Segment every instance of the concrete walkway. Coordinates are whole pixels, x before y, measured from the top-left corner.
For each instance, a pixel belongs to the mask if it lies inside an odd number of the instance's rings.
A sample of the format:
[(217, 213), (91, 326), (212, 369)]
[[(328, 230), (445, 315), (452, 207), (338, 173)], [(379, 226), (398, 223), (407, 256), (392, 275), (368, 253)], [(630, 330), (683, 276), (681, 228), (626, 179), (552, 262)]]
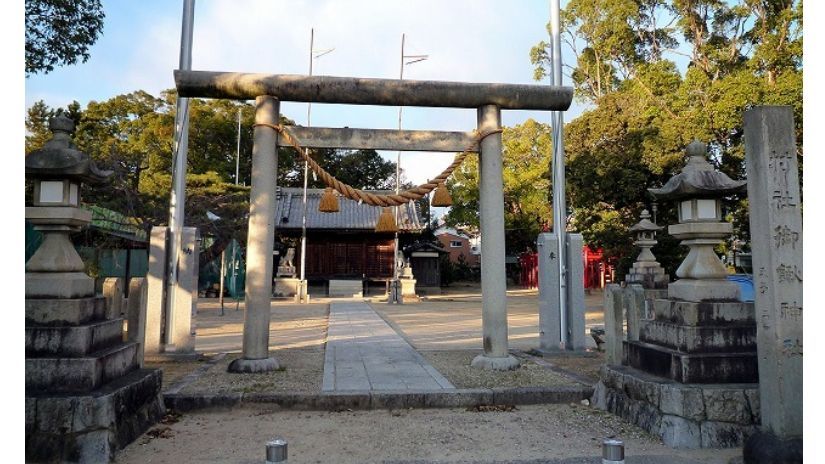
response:
[(365, 302), (335, 302), (330, 304), (330, 308), (322, 390), (326, 392), (379, 390), (386, 391), (397, 391), (454, 389), (453, 385), (434, 368), (417, 352)]

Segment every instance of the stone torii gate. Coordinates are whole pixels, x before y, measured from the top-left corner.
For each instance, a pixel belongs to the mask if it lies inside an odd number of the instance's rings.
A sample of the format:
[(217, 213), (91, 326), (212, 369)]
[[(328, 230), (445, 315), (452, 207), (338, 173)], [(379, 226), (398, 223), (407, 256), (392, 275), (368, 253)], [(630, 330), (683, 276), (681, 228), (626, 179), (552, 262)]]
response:
[[(273, 126), (279, 126), (279, 107), (281, 101), (367, 105), (476, 108), (478, 133), (501, 129), (501, 109), (564, 111), (571, 105), (573, 88), (558, 86), (401, 80), (321, 76), (250, 74), (242, 73), (176, 70), (174, 74), (179, 97), (255, 100), (256, 106), (251, 179), (250, 210), (247, 253), (246, 304), (243, 341), (243, 357), (233, 362), (228, 369), (234, 372), (262, 372), (278, 368), (278, 363), (269, 353), (270, 300), (272, 276), (277, 158), (277, 146), (287, 146)], [(498, 370), (513, 369), (519, 362), (509, 354), (506, 297), (505, 250), (501, 132), (492, 133), (477, 143), (474, 132), (453, 132), (303, 127), (291, 126), (290, 131), (305, 148), (379, 149), (405, 151), (461, 152), (469, 147), (480, 154), (480, 230), (483, 238), (481, 279), (482, 293), (483, 353), (473, 360), (472, 366)]]

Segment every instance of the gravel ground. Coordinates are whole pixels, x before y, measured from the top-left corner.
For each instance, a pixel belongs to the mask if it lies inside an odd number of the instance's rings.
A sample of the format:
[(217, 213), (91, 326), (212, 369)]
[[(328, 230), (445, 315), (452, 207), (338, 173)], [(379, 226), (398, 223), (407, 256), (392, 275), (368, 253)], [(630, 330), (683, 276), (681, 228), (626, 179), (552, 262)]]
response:
[(207, 362), (209, 358), (201, 358), (197, 360), (178, 361), (166, 360), (145, 360), (145, 367), (150, 369), (157, 368), (163, 371), (162, 381), (164, 391), (184, 377), (197, 369)]
[(600, 369), (604, 362), (604, 353), (596, 352), (596, 357), (572, 356), (543, 356), (542, 359), (557, 367), (577, 374), (590, 380), (594, 383), (598, 382)]
[(182, 389), (181, 393), (276, 393), (289, 392), (312, 393), (320, 392), (323, 374), (324, 353), (322, 349), (288, 348), (277, 350), (272, 353), (282, 366), (281, 370), (267, 373), (255, 374), (233, 374), (227, 372), (227, 367), (231, 361), (241, 356), (240, 354), (229, 355), (212, 367), (194, 382)]
[(278, 435), (289, 441), (289, 463), (365, 463), (409, 461), (444, 462), (514, 462), (540, 459), (555, 463), (559, 459), (587, 457), (587, 462), (599, 462), (601, 440), (612, 435), (625, 440), (627, 456), (650, 456), (645, 461), (629, 458), (628, 464), (635, 462), (681, 464), (694, 463), (725, 463), (742, 450), (673, 450), (666, 447), (656, 438), (608, 414), (580, 405), (542, 405), (522, 406), (510, 411), (473, 412), (462, 409), (327, 412), (279, 410), (260, 405), (223, 411), (185, 413), (177, 423), (159, 424), (120, 453), (115, 462), (128, 464), (205, 462), (216, 463), (263, 463), (265, 455), (265, 443)]
[(474, 368), (470, 366), (472, 359), (479, 354), (481, 350), (439, 350), (437, 351), (420, 351), (425, 358), (457, 388), (527, 387), (541, 386), (580, 385), (559, 374), (553, 372), (531, 361), (522, 359), (522, 364), (518, 369), (510, 371), (494, 371)]

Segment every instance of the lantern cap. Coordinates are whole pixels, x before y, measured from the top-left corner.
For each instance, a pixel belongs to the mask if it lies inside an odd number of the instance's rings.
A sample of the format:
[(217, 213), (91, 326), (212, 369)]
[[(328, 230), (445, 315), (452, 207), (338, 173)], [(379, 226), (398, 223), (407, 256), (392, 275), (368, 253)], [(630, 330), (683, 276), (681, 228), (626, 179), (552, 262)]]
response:
[(650, 216), (648, 210), (644, 209), (640, 216), (641, 220), (636, 224), (629, 229), (630, 232), (654, 232), (662, 230), (663, 226), (659, 226), (649, 220)]
[(733, 180), (725, 174), (716, 170), (706, 159), (707, 145), (697, 140), (687, 145), (686, 152), (689, 157), (687, 162), (680, 173), (670, 178), (662, 188), (649, 188), (648, 191), (654, 198), (662, 200), (673, 200), (702, 197), (707, 198), (718, 198), (734, 193), (745, 193), (747, 186), (747, 181), (739, 181)]
[(112, 174), (112, 171), (100, 170), (86, 153), (79, 151), (75, 145), (71, 142), (70, 135), (74, 130), (74, 122), (61, 112), (49, 120), (49, 128), (53, 135), (42, 147), (26, 156), (25, 164), (26, 176), (32, 178), (65, 179), (74, 180), (91, 184), (104, 184)]

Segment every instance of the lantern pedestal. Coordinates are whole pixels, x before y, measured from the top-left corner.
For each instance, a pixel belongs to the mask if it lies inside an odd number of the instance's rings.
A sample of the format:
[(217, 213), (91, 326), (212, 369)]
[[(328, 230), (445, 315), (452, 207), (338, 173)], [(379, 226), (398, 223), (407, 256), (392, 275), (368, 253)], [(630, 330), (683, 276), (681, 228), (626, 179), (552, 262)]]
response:
[(732, 233), (732, 224), (723, 222), (689, 222), (669, 226), (668, 230), (671, 235), (682, 240), (681, 244), (689, 247), (689, 252), (675, 273), (680, 279), (668, 285), (668, 297), (672, 299), (698, 302), (707, 300), (718, 301), (738, 301), (740, 294), (740, 290), (737, 284), (726, 279), (728, 274), (725, 267), (713, 250), (723, 239)]

